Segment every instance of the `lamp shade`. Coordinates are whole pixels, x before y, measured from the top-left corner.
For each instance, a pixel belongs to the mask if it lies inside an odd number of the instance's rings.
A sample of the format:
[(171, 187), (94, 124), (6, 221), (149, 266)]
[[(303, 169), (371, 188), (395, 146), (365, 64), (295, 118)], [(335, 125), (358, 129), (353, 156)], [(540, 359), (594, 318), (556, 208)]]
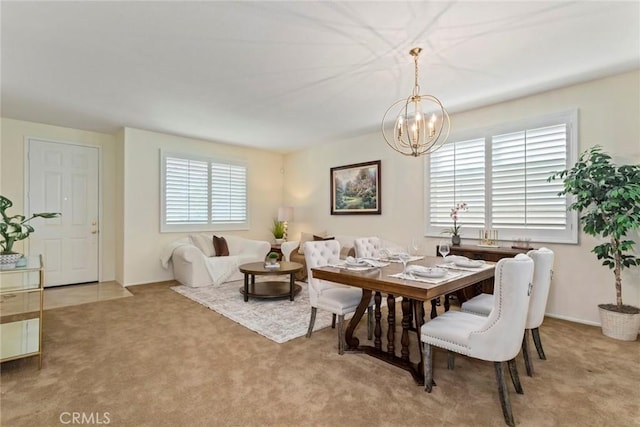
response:
[(293, 219), (293, 208), (291, 207), (280, 207), (278, 210), (278, 221), (285, 221), (283, 222), (292, 221)]

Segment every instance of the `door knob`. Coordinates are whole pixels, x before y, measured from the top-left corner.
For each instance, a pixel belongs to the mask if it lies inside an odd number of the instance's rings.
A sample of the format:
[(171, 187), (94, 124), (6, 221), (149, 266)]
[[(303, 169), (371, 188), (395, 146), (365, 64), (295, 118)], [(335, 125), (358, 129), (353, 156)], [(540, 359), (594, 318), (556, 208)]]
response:
[(93, 234), (97, 234), (98, 231), (96, 230), (94, 230), (90, 233)]

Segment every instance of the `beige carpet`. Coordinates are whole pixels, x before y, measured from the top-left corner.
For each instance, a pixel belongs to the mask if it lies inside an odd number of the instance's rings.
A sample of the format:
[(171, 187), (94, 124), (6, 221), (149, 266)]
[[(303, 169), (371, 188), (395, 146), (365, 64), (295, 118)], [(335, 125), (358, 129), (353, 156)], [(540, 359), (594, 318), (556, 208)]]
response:
[[(133, 297), (49, 310), (44, 313), (44, 368), (38, 371), (36, 358), (4, 363), (1, 375), (1, 426), (46, 426), (69, 425), (69, 413), (78, 412), (106, 424), (105, 412), (112, 426), (503, 426), (492, 364), (458, 357), (455, 371), (446, 371), (446, 355), (437, 351), (434, 364), (437, 386), (432, 394), (427, 394), (403, 371), (362, 354), (337, 355), (336, 331), (328, 327), (315, 333), (311, 339), (300, 337), (280, 345), (168, 289), (174, 282), (131, 287)], [(602, 336), (598, 328), (546, 318), (541, 333), (548, 361), (535, 360), (536, 378), (525, 377), (522, 359), (518, 360), (525, 395), (517, 395), (510, 390), (516, 423), (520, 426), (640, 426), (640, 342), (619, 342)], [(364, 340), (367, 331), (360, 330), (358, 335)]]
[[(254, 331), (278, 343), (283, 343), (306, 334), (309, 325), (310, 309), (309, 294), (307, 284), (303, 282), (297, 282), (301, 289), (292, 302), (287, 298), (250, 298), (245, 302), (243, 296), (239, 291), (238, 282), (230, 282), (219, 286), (209, 286), (193, 288), (188, 286), (179, 286), (171, 287), (172, 290)], [(330, 326), (332, 322), (332, 314), (326, 311), (318, 311), (314, 324), (314, 331)]]

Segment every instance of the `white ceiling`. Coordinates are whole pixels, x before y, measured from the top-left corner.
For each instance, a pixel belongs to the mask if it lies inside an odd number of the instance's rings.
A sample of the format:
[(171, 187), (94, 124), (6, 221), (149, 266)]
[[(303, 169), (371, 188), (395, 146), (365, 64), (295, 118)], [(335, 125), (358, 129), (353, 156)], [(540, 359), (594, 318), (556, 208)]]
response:
[(519, 2), (301, 2), (19, 2), (1, 1), (1, 112), (4, 117), (109, 133), (126, 126), (220, 142), (286, 151), (378, 129), (384, 112), (394, 101), (411, 95), (414, 72), (409, 50), (416, 46), (424, 48), (420, 58), (420, 92), (437, 96), (451, 113), (640, 67), (640, 5), (639, 1)]

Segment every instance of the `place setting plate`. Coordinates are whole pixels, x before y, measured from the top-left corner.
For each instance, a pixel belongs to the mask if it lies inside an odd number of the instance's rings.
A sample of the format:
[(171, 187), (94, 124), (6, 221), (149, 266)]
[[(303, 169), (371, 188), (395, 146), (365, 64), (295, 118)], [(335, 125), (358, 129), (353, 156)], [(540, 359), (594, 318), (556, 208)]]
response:
[(437, 267), (428, 267), (413, 265), (409, 265), (406, 270), (408, 274), (409, 273), (419, 277), (430, 278), (441, 278), (447, 275), (447, 270), (443, 268)]
[(347, 257), (344, 262), (338, 267), (354, 271), (362, 271), (385, 266), (389, 264), (372, 259), (364, 258), (361, 259), (352, 257)]
[(483, 266), (486, 264), (481, 260), (459, 259), (453, 261), (456, 266), (470, 268), (478, 268)]
[(491, 266), (482, 260), (472, 260), (462, 256), (453, 255), (447, 257), (443, 259), (444, 263), (437, 265), (440, 267), (450, 269), (456, 269), (470, 271), (474, 271)]

